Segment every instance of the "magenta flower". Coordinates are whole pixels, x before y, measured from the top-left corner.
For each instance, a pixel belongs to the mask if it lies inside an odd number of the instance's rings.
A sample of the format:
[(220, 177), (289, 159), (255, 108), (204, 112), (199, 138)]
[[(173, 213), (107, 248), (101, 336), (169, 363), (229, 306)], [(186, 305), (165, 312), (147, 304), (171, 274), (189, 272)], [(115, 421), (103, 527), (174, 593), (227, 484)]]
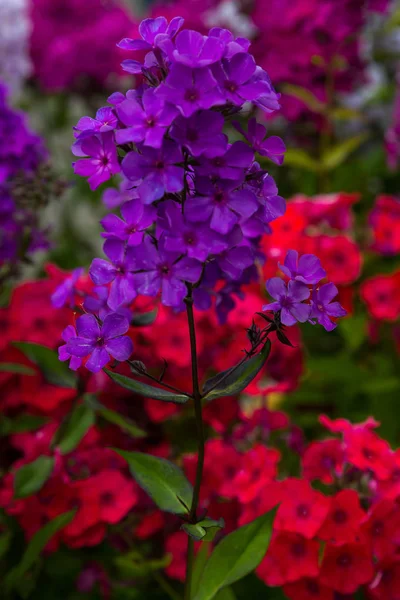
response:
[(208, 109), (216, 105), (224, 104), (224, 99), (220, 92), (215, 79), (208, 68), (204, 68), (192, 69), (181, 64), (173, 64), (166, 79), (165, 83), (158, 88), (157, 93), (167, 101), (177, 107), (185, 117), (189, 117), (195, 112), (200, 109)]
[(73, 164), (75, 174), (87, 177), (89, 185), (92, 190), (96, 189), (99, 185), (108, 180), (113, 175), (120, 171), (120, 167), (112, 132), (105, 132), (107, 133), (92, 135), (77, 141), (72, 148), (73, 153), (77, 156), (87, 156)]
[(177, 142), (186, 148), (192, 155), (197, 157), (203, 155), (209, 158), (222, 155), (227, 151), (227, 136), (222, 133), (224, 125), (224, 119), (221, 114), (210, 110), (200, 110), (188, 118), (180, 116), (175, 120), (170, 130), (169, 135)]
[(299, 281), (308, 284), (316, 284), (326, 277), (326, 272), (322, 267), (319, 258), (312, 254), (304, 254), (299, 258), (298, 252), (294, 250), (289, 250), (286, 255), (283, 266), (279, 263), (280, 270), (291, 279)]
[(129, 337), (124, 335), (129, 330), (129, 322), (124, 316), (114, 313), (106, 316), (101, 326), (97, 320), (93, 315), (85, 315), (78, 317), (76, 325), (77, 333), (77, 337), (70, 337), (66, 345), (66, 352), (73, 356), (81, 359), (90, 356), (85, 366), (90, 371), (95, 373), (100, 371), (109, 361), (111, 357), (119, 361), (127, 361), (133, 352), (133, 345), (132, 341)]
[(94, 294), (93, 296), (86, 295), (83, 303), (83, 307), (86, 312), (96, 315), (102, 320), (110, 313), (115, 312), (124, 316), (130, 321), (132, 316), (131, 311), (127, 307), (121, 306), (115, 311), (110, 308), (108, 304), (109, 292), (108, 288), (104, 286), (95, 286), (92, 290)]
[(82, 363), (82, 359), (70, 353), (67, 347), (68, 343), (71, 339), (75, 339), (77, 336), (75, 328), (71, 324), (64, 329), (61, 336), (64, 342), (67, 342), (58, 348), (58, 354), (59, 360), (63, 362), (69, 360), (70, 360), (69, 366), (72, 370), (76, 370), (80, 367)]
[(101, 234), (103, 238), (110, 239), (117, 239), (127, 241), (128, 246), (136, 246), (140, 244), (143, 239), (144, 231), (154, 222), (156, 214), (155, 209), (151, 206), (144, 205), (138, 198), (124, 203), (121, 208), (122, 219), (114, 214), (109, 214), (101, 220), (101, 224), (106, 232)]
[(125, 50), (135, 51), (152, 50), (157, 46), (157, 36), (162, 35), (163, 40), (165, 35), (173, 38), (182, 26), (184, 20), (180, 17), (173, 18), (169, 24), (166, 18), (161, 16), (154, 19), (149, 18), (142, 21), (139, 26), (139, 32), (142, 38), (141, 40), (136, 40), (128, 38), (124, 38), (119, 42), (118, 47)]
[(169, 252), (165, 250), (164, 241), (161, 237), (157, 248), (150, 238), (146, 236), (142, 245), (135, 249), (136, 268), (142, 272), (137, 272), (136, 279), (138, 292), (144, 295), (152, 296), (156, 296), (161, 289), (161, 295), (162, 303), (167, 306), (176, 307), (180, 306), (187, 292), (185, 281), (192, 283), (196, 283), (200, 277), (202, 270), (202, 263), (192, 258), (182, 257), (182, 252)]
[(314, 324), (315, 320), (324, 327), (326, 331), (331, 331), (336, 328), (337, 324), (330, 319), (330, 317), (344, 317), (348, 312), (341, 306), (339, 302), (332, 302), (333, 298), (338, 294), (338, 288), (332, 283), (326, 283), (318, 289), (314, 289), (312, 293), (311, 306), (310, 322)]
[(126, 127), (116, 131), (116, 140), (118, 144), (124, 144), (128, 142), (144, 142), (145, 145), (160, 149), (165, 133), (177, 114), (177, 109), (170, 104), (166, 104), (163, 99), (156, 95), (154, 89), (145, 90), (140, 99), (131, 95), (123, 102), (118, 105), (117, 109), (118, 117)]
[(305, 284), (298, 281), (289, 281), (287, 286), (280, 277), (275, 277), (266, 282), (266, 288), (270, 296), (276, 300), (275, 302), (262, 306), (263, 311), (280, 311), (280, 320), (283, 325), (291, 326), (297, 322), (305, 322), (309, 319), (311, 306), (302, 302), (310, 297), (310, 290)]
[(283, 164), (284, 156), (286, 149), (285, 145), (280, 137), (276, 136), (267, 137), (267, 129), (261, 124), (257, 123), (256, 119), (253, 118), (248, 121), (248, 131), (247, 134), (238, 121), (232, 124), (240, 132), (251, 145), (254, 151), (258, 152), (262, 156), (267, 156), (270, 160), (279, 165)]
[(115, 311), (122, 305), (130, 304), (137, 294), (135, 286), (135, 279), (132, 273), (135, 262), (135, 251), (134, 247), (125, 248), (125, 242), (118, 239), (108, 239), (104, 244), (103, 250), (110, 261), (98, 258), (93, 260), (89, 269), (89, 274), (91, 278), (96, 285), (102, 285), (111, 283), (110, 294), (109, 293), (108, 303), (111, 309)]
[(109, 107), (103, 107), (98, 110), (94, 119), (87, 116), (83, 117), (78, 121), (77, 125), (73, 128), (75, 132), (87, 132), (87, 131), (104, 133), (105, 132), (114, 130), (117, 127), (118, 121), (113, 108)]
[(162, 198), (165, 192), (180, 192), (183, 188), (183, 183), (184, 169), (176, 164), (182, 162), (183, 158), (181, 149), (176, 143), (170, 140), (164, 140), (162, 147), (158, 149), (147, 147), (143, 147), (141, 155), (135, 152), (129, 152), (122, 162), (122, 168), (126, 177), (134, 181), (138, 181), (142, 180), (138, 188), (139, 195), (141, 199), (145, 204), (149, 204), (156, 200)]

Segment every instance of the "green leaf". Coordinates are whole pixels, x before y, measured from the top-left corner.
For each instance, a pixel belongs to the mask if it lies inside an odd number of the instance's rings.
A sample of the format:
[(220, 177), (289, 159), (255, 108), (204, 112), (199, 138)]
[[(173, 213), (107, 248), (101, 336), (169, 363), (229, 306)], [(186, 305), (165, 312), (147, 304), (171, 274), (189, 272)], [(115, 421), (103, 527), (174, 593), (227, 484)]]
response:
[(213, 540), (218, 532), (223, 528), (225, 524), (223, 518), (217, 521), (207, 517), (195, 524), (189, 523), (185, 523), (180, 528), (197, 541), (203, 540), (209, 542)]
[(0, 535), (0, 559), (6, 554), (9, 548), (11, 542), (12, 536), (10, 532), (5, 532)]
[(130, 419), (112, 410), (105, 407), (99, 402), (93, 394), (84, 394), (84, 402), (99, 414), (102, 418), (111, 423), (118, 426), (123, 430), (130, 434), (134, 438), (142, 438), (147, 436), (146, 432), (140, 428)]
[(40, 456), (36, 460), (21, 467), (15, 471), (14, 486), (14, 498), (23, 498), (32, 495), (40, 490), (51, 475), (54, 465), (54, 460), (52, 457), (44, 456)]
[(368, 133), (363, 133), (350, 138), (338, 144), (326, 151), (322, 157), (322, 165), (323, 169), (328, 171), (336, 168), (346, 161), (347, 158), (356, 150), (361, 146), (368, 137)]
[(282, 91), (283, 93), (296, 98), (299, 100), (313, 112), (320, 114), (324, 114), (326, 112), (327, 106), (322, 102), (311, 92), (309, 90), (299, 86), (291, 84), (286, 84), (282, 86)]
[(211, 544), (203, 541), (195, 557), (195, 559), (192, 577), (191, 592), (191, 598), (194, 598), (200, 586), (204, 569), (211, 551)]
[(113, 381), (125, 388), (139, 395), (149, 398), (156, 399), (168, 402), (172, 402), (178, 404), (184, 404), (189, 400), (190, 396), (185, 394), (180, 394), (168, 391), (161, 388), (155, 387), (113, 372), (106, 369), (105, 371)]
[(118, 449), (114, 449), (117, 453), (127, 460), (131, 473), (140, 486), (147, 492), (160, 509), (169, 512), (180, 515), (188, 513), (191, 505), (193, 491), (191, 485), (180, 468), (168, 460), (139, 452), (128, 452)]
[(47, 347), (38, 344), (25, 342), (15, 342), (14, 346), (18, 348), (27, 358), (37, 365), (39, 369), (47, 381), (52, 384), (60, 387), (75, 388), (77, 379), (76, 375), (70, 370), (66, 363), (59, 361), (57, 352)]
[(316, 173), (319, 172), (320, 168), (319, 162), (302, 149), (294, 148), (286, 150), (284, 162), (285, 166), (290, 166), (299, 168), (308, 171)]
[(90, 427), (95, 424), (95, 414), (92, 408), (84, 404), (79, 404), (74, 409), (66, 421), (65, 426), (61, 425), (60, 429), (56, 432), (56, 436), (61, 429), (61, 438), (55, 443), (62, 454), (67, 454), (76, 448), (76, 447), (85, 435)]
[(217, 593), (216, 598), (216, 600), (236, 600), (236, 599), (235, 595), (230, 587), (225, 587)]
[(75, 511), (70, 511), (56, 517), (56, 518), (49, 522), (32, 537), (24, 553), (21, 562), (5, 577), (5, 583), (7, 590), (11, 590), (22, 579), (25, 574), (34, 564), (52, 537), (60, 530), (70, 523), (75, 515)]
[(0, 363), (0, 372), (12, 373), (16, 374), (31, 375), (29, 376), (35, 375), (35, 370), (28, 366), (22, 364), (8, 363), (4, 362), (6, 363)]
[(26, 414), (27, 415), (22, 415), (12, 418), (2, 417), (0, 423), (0, 436), (7, 436), (11, 434), (18, 433), (33, 431), (39, 428), (48, 422), (47, 418), (39, 416)]
[[(209, 401), (215, 398), (230, 396), (236, 395), (244, 390), (251, 382), (261, 370), (268, 358), (271, 347), (271, 343), (269, 338), (259, 353), (246, 361), (237, 368), (234, 367), (217, 375), (207, 381), (204, 386), (205, 398)], [(217, 381), (221, 381), (220, 385)]]
[(145, 326), (151, 325), (155, 320), (158, 312), (156, 308), (155, 310), (143, 313), (139, 313), (135, 314), (134, 315), (131, 321), (131, 325), (136, 327)]
[(275, 511), (271, 511), (258, 518), (249, 524), (242, 527), (227, 536), (217, 545), (205, 566), (202, 576), (202, 583), (196, 595), (194, 600), (211, 600), (223, 588), (237, 581), (255, 569), (264, 557), (270, 541)]

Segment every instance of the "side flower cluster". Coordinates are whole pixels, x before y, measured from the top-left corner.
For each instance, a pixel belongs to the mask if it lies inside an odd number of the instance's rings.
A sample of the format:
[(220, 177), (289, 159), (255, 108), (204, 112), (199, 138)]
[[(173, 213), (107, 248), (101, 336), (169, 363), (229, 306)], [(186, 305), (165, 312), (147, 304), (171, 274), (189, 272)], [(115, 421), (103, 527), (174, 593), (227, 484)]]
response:
[(297, 251), (289, 250), (287, 254), (283, 265), (280, 265), (280, 269), (289, 280), (287, 284), (279, 277), (270, 278), (266, 285), (266, 290), (276, 301), (263, 306), (263, 311), (273, 311), (279, 314), (279, 319), (283, 326), (291, 326), (298, 322), (303, 323), (307, 321), (313, 324), (319, 323), (328, 331), (333, 330), (337, 325), (330, 317), (338, 318), (346, 315), (346, 310), (337, 302), (332, 302), (338, 293), (337, 287), (331, 282), (320, 285), (321, 280), (326, 277), (326, 273), (317, 257), (311, 254), (304, 254), (299, 258)]
[(111, 213), (102, 220), (105, 259), (95, 258), (88, 272), (96, 286), (109, 286), (108, 307), (115, 312), (128, 305), (139, 294), (156, 297), (160, 292), (162, 304), (181, 311), (188, 283), (194, 286), (193, 295), (195, 306), (201, 310), (210, 307), (214, 297), (221, 320), (232, 302), (232, 296), (254, 276), (261, 235), (270, 230), (269, 223), (285, 213), (285, 202), (279, 195), (274, 181), (255, 159), (256, 152), (278, 164), (282, 163), (285, 147), (279, 137), (267, 137), (266, 129), (252, 118), (246, 131), (235, 125), (242, 139), (230, 144), (224, 128), (229, 119), (250, 103), (267, 113), (279, 109), (279, 100), (265, 71), (257, 66), (250, 52), (248, 39), (234, 37), (229, 31), (214, 27), (207, 36), (191, 30), (180, 31), (184, 20), (178, 17), (168, 23), (165, 18), (145, 19), (139, 26), (141, 40), (123, 39), (119, 45), (123, 49), (140, 54), (144, 61), (129, 59), (122, 63), (126, 71), (142, 78), (142, 86), (125, 94), (115, 93), (108, 99), (111, 105), (100, 109), (95, 118), (83, 117), (76, 126), (73, 152), (79, 158), (74, 165), (75, 173), (87, 177), (92, 190), (118, 173), (124, 176), (121, 192), (108, 190), (107, 203), (111, 208), (121, 204), (121, 217)]

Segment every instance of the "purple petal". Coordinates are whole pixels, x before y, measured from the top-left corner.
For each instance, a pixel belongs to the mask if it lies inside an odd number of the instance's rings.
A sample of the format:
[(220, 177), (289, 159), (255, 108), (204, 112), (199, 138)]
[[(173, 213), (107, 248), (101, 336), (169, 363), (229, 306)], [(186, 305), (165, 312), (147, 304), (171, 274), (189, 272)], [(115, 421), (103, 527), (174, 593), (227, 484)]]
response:
[(176, 279), (171, 280), (171, 279), (164, 278), (162, 281), (162, 303), (167, 306), (176, 307), (180, 305), (187, 292), (186, 287), (184, 283)]
[(96, 347), (93, 351), (90, 358), (86, 363), (86, 367), (90, 372), (96, 373), (100, 371), (109, 362), (110, 358), (109, 354), (104, 347)]
[(290, 326), (294, 325), (297, 321), (296, 319), (287, 308), (282, 308), (280, 318), (283, 325)]
[(328, 283), (321, 286), (318, 291), (318, 303), (320, 302), (324, 305), (328, 304), (337, 296), (338, 292), (338, 290), (336, 286), (332, 283)]
[(309, 319), (311, 310), (311, 306), (306, 304), (299, 303), (295, 303), (290, 309), (291, 314), (296, 318), (296, 320), (302, 323), (306, 322)]
[(309, 298), (310, 294), (310, 291), (307, 285), (299, 281), (289, 281), (288, 286), (288, 296), (296, 302), (300, 302)]
[(94, 343), (90, 343), (86, 338), (75, 337), (77, 338), (71, 338), (66, 345), (66, 351), (70, 354), (78, 357), (83, 358), (89, 355), (93, 351), (95, 347)]
[(342, 317), (346, 316), (347, 312), (340, 304), (339, 302), (333, 302), (325, 306), (325, 311), (329, 316), (336, 317)]
[(123, 264), (125, 252), (125, 242), (121, 240), (113, 239), (109, 239), (104, 243), (103, 250), (104, 252), (111, 262), (118, 266)]
[(89, 274), (93, 282), (97, 285), (101, 285), (109, 283), (115, 279), (117, 272), (116, 268), (112, 264), (107, 261), (103, 259), (95, 258), (92, 262), (89, 270)]
[(286, 286), (283, 280), (279, 277), (275, 277), (268, 280), (266, 284), (266, 288), (270, 296), (278, 301), (282, 296), (286, 296), (287, 290)]
[(96, 319), (93, 315), (86, 315), (81, 316), (77, 319), (76, 326), (77, 333), (79, 337), (84, 338), (91, 340), (96, 340), (100, 335), (100, 328), (98, 323)]
[(133, 351), (133, 344), (131, 339), (127, 336), (123, 336), (108, 341), (105, 346), (106, 349), (112, 357), (119, 361), (124, 361), (128, 360), (131, 355)]
[(117, 313), (113, 313), (106, 316), (104, 320), (101, 330), (101, 336), (106, 340), (120, 336), (124, 335), (128, 331), (129, 327), (129, 323), (127, 319), (123, 316)]

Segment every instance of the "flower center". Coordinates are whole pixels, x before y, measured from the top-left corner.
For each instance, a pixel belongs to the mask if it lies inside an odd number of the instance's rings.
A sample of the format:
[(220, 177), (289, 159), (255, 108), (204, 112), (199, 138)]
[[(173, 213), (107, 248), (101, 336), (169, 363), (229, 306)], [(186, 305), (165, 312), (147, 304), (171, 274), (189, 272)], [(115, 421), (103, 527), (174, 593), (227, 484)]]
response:
[(195, 102), (199, 99), (199, 95), (197, 90), (195, 89), (188, 89), (186, 92), (184, 97), (186, 101), (194, 103)]
[(237, 89), (237, 84), (234, 82), (230, 81), (226, 81), (224, 84), (225, 89), (232, 93), (236, 91)]
[(291, 548), (292, 554), (295, 556), (300, 557), (305, 555), (305, 547), (304, 543), (299, 541), (299, 542), (293, 544)]
[(113, 504), (114, 502), (114, 498), (113, 494), (109, 491), (102, 493), (100, 497), (100, 502), (102, 505), (109, 506)]
[(333, 517), (334, 522), (338, 524), (344, 524), (347, 520), (347, 515), (345, 511), (341, 509), (339, 509), (334, 512)]
[(170, 269), (168, 265), (166, 264), (160, 266), (160, 272), (162, 276), (165, 276), (169, 274), (170, 273)]
[(314, 581), (308, 581), (306, 585), (307, 589), (308, 592), (312, 595), (319, 596), (320, 590), (318, 583)]
[(195, 129), (188, 129), (187, 132), (186, 136), (188, 141), (193, 142), (197, 141), (199, 137), (198, 131)]
[(107, 166), (109, 163), (109, 158), (105, 155), (101, 157), (101, 163), (103, 166)]
[(156, 161), (155, 165), (154, 165), (156, 169), (160, 169), (160, 170), (164, 168), (164, 162), (161, 160), (157, 161)]
[(348, 554), (347, 553), (340, 555), (337, 559), (337, 564), (338, 566), (347, 568), (348, 567), (352, 564), (352, 557)]
[(317, 303), (317, 309), (322, 312), (324, 311), (324, 305), (321, 303)]
[(148, 117), (146, 120), (146, 125), (150, 128), (154, 127), (156, 123), (155, 118), (153, 117)]
[(300, 504), (297, 508), (297, 516), (300, 518), (305, 519), (309, 517), (310, 513), (309, 507), (308, 506), (304, 504)]
[(384, 525), (382, 521), (375, 521), (372, 528), (372, 535), (375, 536), (380, 536), (383, 534), (384, 530)]
[(281, 307), (283, 308), (290, 309), (293, 303), (292, 299), (287, 297), (285, 297), (280, 299)]

